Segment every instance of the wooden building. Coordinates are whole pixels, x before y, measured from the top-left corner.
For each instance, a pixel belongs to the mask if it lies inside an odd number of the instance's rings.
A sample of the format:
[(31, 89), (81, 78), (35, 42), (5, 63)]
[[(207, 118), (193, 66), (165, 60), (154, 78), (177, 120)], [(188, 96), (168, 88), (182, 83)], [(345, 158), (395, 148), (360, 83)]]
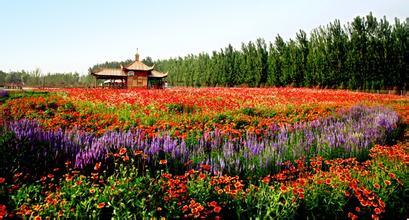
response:
[(148, 66), (139, 60), (139, 55), (138, 52), (135, 56), (135, 60), (130, 65), (116, 69), (108, 68), (103, 68), (96, 71), (90, 73), (95, 77), (95, 87), (97, 86), (96, 81), (99, 79), (104, 79), (105, 81), (101, 86), (105, 87), (116, 88), (159, 88), (157, 89), (163, 88), (164, 84), (164, 80), (167, 76), (167, 73), (164, 73), (154, 70), (154, 66)]

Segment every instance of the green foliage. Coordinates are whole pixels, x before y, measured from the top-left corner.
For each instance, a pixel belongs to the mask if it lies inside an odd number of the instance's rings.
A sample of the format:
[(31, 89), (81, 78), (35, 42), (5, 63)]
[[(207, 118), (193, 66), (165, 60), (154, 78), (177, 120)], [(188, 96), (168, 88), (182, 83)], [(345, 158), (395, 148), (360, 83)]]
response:
[(93, 82), (93, 77), (90, 75), (80, 76), (79, 73), (51, 73), (43, 74), (40, 69), (36, 69), (33, 71), (24, 71), (26, 70), (19, 71), (15, 71), (7, 73), (0, 71), (0, 86), (11, 83), (15, 83), (20, 84), (24, 86), (35, 87), (78, 87), (91, 86)]
[(170, 103), (172, 104), (167, 104), (168, 112), (173, 113), (192, 113), (196, 110), (195, 107), (195, 106), (181, 104), (179, 103)]
[(335, 219), (344, 212), (344, 208), (348, 202), (344, 192), (348, 187), (340, 182), (335, 178), (332, 178), (332, 184), (338, 187), (334, 187), (327, 184), (319, 184), (315, 181), (307, 186), (306, 190), (305, 199), (305, 207), (306, 213), (314, 219)]
[(264, 219), (292, 219), (294, 218), (299, 206), (298, 200), (292, 191), (282, 192), (279, 188), (277, 183), (276, 186), (270, 186), (261, 182), (258, 188), (259, 189), (250, 191), (245, 200), (246, 207), (248, 212), (253, 214), (248, 217), (254, 216), (258, 216)]

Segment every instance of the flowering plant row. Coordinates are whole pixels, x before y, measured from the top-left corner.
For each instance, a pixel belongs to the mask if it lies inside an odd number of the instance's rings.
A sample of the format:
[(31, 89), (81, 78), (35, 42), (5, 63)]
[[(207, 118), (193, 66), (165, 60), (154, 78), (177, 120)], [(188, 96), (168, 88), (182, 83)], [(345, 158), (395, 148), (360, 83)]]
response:
[(281, 163), (287, 160), (294, 160), (304, 156), (308, 158), (320, 155), (326, 158), (345, 157), (355, 156), (356, 157), (365, 158), (370, 147), (377, 143), (386, 143), (392, 136), (392, 132), (398, 127), (399, 119), (396, 113), (388, 109), (377, 107), (370, 108), (359, 106), (346, 111), (339, 117), (330, 117), (313, 121), (280, 126), (274, 124), (269, 127), (261, 134), (249, 132), (237, 137), (229, 133), (224, 133), (218, 130), (207, 132), (193, 140), (189, 140), (171, 136), (168, 132), (164, 131), (157, 136), (151, 137), (140, 129), (133, 129), (127, 132), (115, 131), (108, 132), (100, 136), (78, 130), (46, 130), (33, 120), (22, 120), (9, 123), (7, 130), (12, 132), (15, 142), (9, 141), (8, 152), (19, 152), (13, 155), (21, 155), (20, 161), (31, 163), (27, 155), (34, 155), (31, 162), (59, 161), (63, 162), (67, 160), (72, 161), (76, 168), (84, 169), (96, 162), (102, 161), (106, 154), (124, 147), (131, 150), (138, 150), (147, 156), (148, 162), (156, 162), (163, 158), (172, 161), (172, 167), (176, 168), (181, 164), (193, 161), (192, 165), (207, 164), (211, 166), (212, 172), (234, 174), (244, 176), (250, 173), (264, 175), (279, 170)]
[[(118, 218), (165, 217), (200, 218), (248, 218), (252, 217), (291, 218), (328, 218), (355, 219), (359, 217), (377, 219), (382, 217), (393, 218), (405, 216), (409, 207), (407, 194), (409, 177), (408, 169), (409, 161), (408, 147), (403, 146), (376, 146), (370, 150), (370, 160), (360, 163), (354, 158), (326, 160), (321, 157), (311, 158), (309, 162), (302, 159), (287, 163), (287, 168), (276, 174), (262, 177), (249, 181), (238, 176), (222, 175), (213, 175), (210, 171), (211, 167), (203, 164), (197, 169), (190, 170), (178, 175), (168, 173), (168, 160), (159, 161), (160, 170), (153, 172), (148, 169), (137, 169), (148, 160), (138, 151), (132, 151), (122, 148), (107, 157), (105, 161), (94, 164), (92, 172), (85, 174), (72, 168), (68, 161), (63, 169), (55, 168), (34, 182), (28, 182), (28, 173), (18, 172), (11, 178), (0, 178), (0, 196), (6, 203), (0, 204), (0, 217), (28, 217), (37, 219), (62, 217), (67, 218), (113, 217)], [(114, 160), (112, 165), (106, 161)]]
[(391, 95), (377, 95), (344, 91), (285, 88), (255, 89), (243, 88), (238, 89), (214, 88), (201, 89), (183, 88), (165, 90), (114, 90), (88, 89), (66, 89), (57, 94), (53, 92), (44, 97), (39, 96), (10, 100), (2, 107), (4, 116), (10, 120), (18, 120), (24, 118), (36, 119), (45, 127), (52, 129), (75, 127), (82, 130), (99, 134), (112, 130), (126, 130), (133, 126), (144, 130), (154, 136), (163, 129), (171, 131), (172, 135), (183, 138), (200, 133), (212, 131), (216, 129), (226, 132), (240, 134), (247, 131), (260, 133), (272, 124), (278, 123), (289, 124), (311, 121), (338, 113), (339, 108), (346, 108), (361, 104), (366, 106), (381, 105), (388, 105), (405, 118), (409, 111), (408, 105), (405, 105), (405, 98)]

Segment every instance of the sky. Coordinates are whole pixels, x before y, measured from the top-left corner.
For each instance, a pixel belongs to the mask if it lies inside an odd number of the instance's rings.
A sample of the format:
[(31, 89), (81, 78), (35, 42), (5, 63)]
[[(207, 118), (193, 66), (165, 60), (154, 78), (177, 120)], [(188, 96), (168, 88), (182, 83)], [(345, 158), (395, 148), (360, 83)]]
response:
[(42, 73), (55, 72), (78, 72), (86, 75), (89, 67), (107, 61), (120, 61), (133, 58), (138, 48), (141, 58), (149, 56), (155, 60), (187, 55), (191, 53), (208, 52), (226, 47), (229, 43), (238, 49), (242, 42), (253, 41), (260, 37), (272, 42), (278, 33), (286, 39), (293, 38), (300, 29), (308, 33), (315, 28), (338, 19), (345, 24), (357, 16), (364, 16), (370, 13), (379, 18), (385, 16), (392, 23), (395, 17), (403, 20), (409, 17), (409, 0), (253, 0), (201, 0), (175, 0), (171, 1), (161, 0), (15, 0), (0, 0), (0, 70), (8, 72), (22, 69), (30, 71), (39, 68)]

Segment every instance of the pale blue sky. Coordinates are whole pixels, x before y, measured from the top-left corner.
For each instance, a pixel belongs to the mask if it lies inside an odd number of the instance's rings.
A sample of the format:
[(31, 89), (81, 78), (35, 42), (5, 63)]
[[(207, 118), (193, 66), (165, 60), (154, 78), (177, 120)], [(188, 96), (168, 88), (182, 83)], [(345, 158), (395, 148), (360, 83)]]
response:
[(133, 58), (138, 47), (142, 58), (149, 55), (154, 59), (180, 56), (203, 51), (209, 52), (220, 49), (229, 43), (238, 48), (241, 43), (261, 37), (270, 42), (278, 33), (287, 39), (294, 36), (300, 28), (308, 33), (314, 28), (340, 18), (342, 23), (350, 22), (355, 16), (365, 16), (371, 11), (379, 18), (385, 15), (392, 23), (395, 16), (403, 20), (409, 16), (409, 0), (345, 0), (341, 1), (321, 0), (295, 0), (291, 1), (255, 0), (209, 0), (205, 1), (191, 0), (160, 1), (156, 0), (147, 1), (117, 0), (0, 0), (0, 70), (4, 71), (39, 68), (44, 72), (67, 72), (76, 71), (86, 75), (88, 67), (94, 64), (114, 60), (118, 61)]

